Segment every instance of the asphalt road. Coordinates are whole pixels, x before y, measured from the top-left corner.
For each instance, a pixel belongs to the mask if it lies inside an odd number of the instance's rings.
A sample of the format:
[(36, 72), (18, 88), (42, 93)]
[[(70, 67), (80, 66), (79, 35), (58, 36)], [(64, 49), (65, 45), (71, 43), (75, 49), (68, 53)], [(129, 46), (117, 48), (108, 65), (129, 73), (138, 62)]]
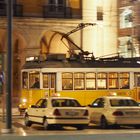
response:
[(14, 119), (13, 122), (13, 128), (14, 132), (9, 134), (0, 134), (0, 140), (17, 140), (15, 139), (22, 140), (63, 140), (140, 140), (140, 129), (136, 129), (132, 127), (110, 128), (112, 129), (104, 130), (103, 130), (96, 126), (92, 125), (91, 125), (87, 128), (83, 130), (76, 130), (75, 128), (71, 127), (65, 127), (61, 129), (44, 130), (42, 126), (38, 125), (32, 125), (32, 127), (25, 127), (24, 124), (23, 119)]

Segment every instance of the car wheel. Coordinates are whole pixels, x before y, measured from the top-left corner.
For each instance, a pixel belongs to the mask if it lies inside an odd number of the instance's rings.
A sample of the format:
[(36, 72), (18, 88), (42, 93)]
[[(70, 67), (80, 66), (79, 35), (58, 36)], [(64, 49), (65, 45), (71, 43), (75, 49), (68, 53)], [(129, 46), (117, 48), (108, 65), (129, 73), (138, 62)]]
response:
[(85, 125), (78, 125), (76, 126), (77, 130), (82, 130), (87, 126)]
[(103, 130), (104, 129), (108, 128), (108, 123), (105, 117), (103, 116), (102, 115), (100, 122), (100, 126)]
[(133, 126), (137, 129), (140, 129), (140, 125), (135, 125)]
[(47, 130), (51, 127), (50, 126), (48, 123), (47, 119), (44, 119), (43, 124), (45, 130)]
[(32, 124), (33, 123), (29, 120), (29, 116), (27, 115), (26, 114), (24, 119), (25, 123), (25, 127), (26, 126), (30, 127)]

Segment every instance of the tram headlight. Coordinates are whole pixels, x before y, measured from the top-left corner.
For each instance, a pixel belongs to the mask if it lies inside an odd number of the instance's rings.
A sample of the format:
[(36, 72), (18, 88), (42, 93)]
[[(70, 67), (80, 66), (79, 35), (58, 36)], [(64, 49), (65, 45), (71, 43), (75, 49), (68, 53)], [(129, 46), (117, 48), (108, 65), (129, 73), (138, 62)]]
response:
[(27, 101), (26, 97), (25, 99), (24, 97), (22, 100), (22, 103), (26, 103)]
[(18, 107), (20, 108), (18, 109), (22, 109), (27, 108), (27, 100), (28, 99), (25, 98), (21, 99), (21, 102)]

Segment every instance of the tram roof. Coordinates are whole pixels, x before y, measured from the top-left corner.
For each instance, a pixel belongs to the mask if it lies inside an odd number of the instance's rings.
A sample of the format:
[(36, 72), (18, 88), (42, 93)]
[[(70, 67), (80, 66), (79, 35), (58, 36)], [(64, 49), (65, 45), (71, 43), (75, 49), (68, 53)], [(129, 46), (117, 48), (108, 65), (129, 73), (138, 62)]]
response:
[(37, 61), (39, 60), (33, 61), (29, 61), (24, 64), (23, 69), (41, 68), (113, 68), (111, 67), (118, 68), (140, 68), (140, 61), (137, 57), (137, 59), (129, 59), (122, 58), (118, 59), (109, 59), (93, 60), (72, 60), (68, 59), (62, 60), (53, 60)]

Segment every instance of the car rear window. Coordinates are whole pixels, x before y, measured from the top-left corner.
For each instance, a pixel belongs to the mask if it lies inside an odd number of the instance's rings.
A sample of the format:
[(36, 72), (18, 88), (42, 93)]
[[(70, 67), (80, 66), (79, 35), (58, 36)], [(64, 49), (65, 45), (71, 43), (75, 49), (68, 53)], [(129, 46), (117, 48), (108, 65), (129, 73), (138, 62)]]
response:
[(55, 107), (81, 107), (80, 103), (76, 100), (68, 99), (52, 99), (52, 106)]
[(110, 102), (111, 106), (115, 107), (118, 106), (139, 106), (137, 102), (133, 100), (129, 99), (110, 99)]

